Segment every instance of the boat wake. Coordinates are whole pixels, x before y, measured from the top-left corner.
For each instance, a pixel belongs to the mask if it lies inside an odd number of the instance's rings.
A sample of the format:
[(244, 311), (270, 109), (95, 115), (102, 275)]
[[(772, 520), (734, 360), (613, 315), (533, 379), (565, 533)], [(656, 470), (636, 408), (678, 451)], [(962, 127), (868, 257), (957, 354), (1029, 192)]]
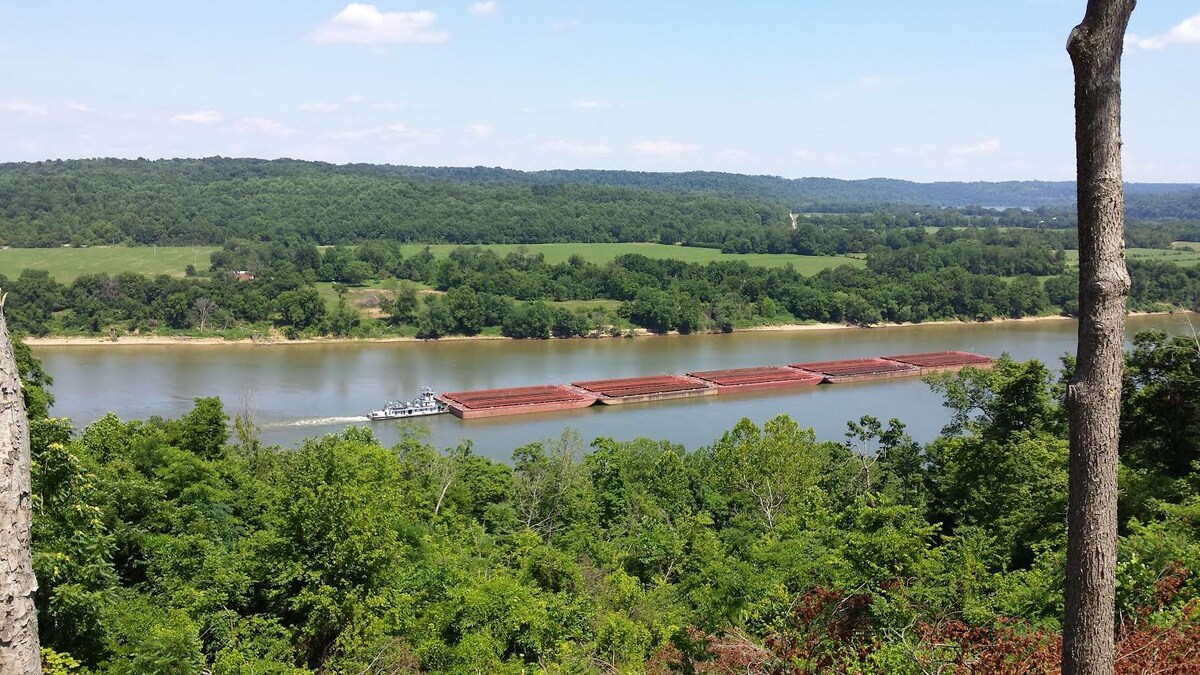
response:
[(359, 415), (360, 416), (342, 416), (309, 418), (264, 424), (263, 428), (306, 427), (312, 427), (329, 426), (349, 424), (369, 421), (367, 417)]

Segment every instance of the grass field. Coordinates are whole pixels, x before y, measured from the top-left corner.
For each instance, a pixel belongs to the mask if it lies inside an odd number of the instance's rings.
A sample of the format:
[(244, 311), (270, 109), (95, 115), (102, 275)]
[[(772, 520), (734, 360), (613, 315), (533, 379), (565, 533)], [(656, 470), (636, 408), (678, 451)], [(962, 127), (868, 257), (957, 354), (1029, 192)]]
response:
[[(1153, 260), (1184, 265), (1193, 265), (1200, 264), (1200, 245), (1196, 245), (1198, 250), (1191, 251), (1172, 249), (1126, 248), (1126, 256), (1128, 260)], [(1069, 250), (1065, 251), (1067, 263), (1074, 266), (1078, 260), (1078, 251)]]
[(166, 274), (183, 277), (187, 264), (194, 264), (197, 270), (208, 270), (210, 254), (218, 247), (90, 247), (80, 248), (0, 249), (0, 273), (14, 279), (24, 269), (45, 269), (60, 282), (67, 283), (84, 274), (133, 272), (149, 275)]
[(619, 300), (595, 299), (591, 300), (578, 300), (556, 301), (550, 303), (550, 304), (571, 310), (584, 309), (602, 308), (607, 310), (614, 311), (622, 304)]
[[(866, 263), (860, 259), (838, 256), (804, 256), (788, 254), (726, 254), (716, 249), (677, 246), (646, 243), (579, 243), (581, 244), (491, 245), (484, 246), (503, 256), (511, 252), (523, 250), (530, 254), (542, 253), (550, 264), (566, 261), (571, 255), (578, 254), (589, 262), (603, 264), (621, 255), (634, 253), (657, 259), (674, 259), (688, 262), (703, 263), (715, 261), (742, 261), (754, 266), (771, 267), (782, 267), (790, 263), (802, 274), (814, 274), (819, 271), (844, 264), (862, 266)], [(458, 245), (430, 245), (431, 253), (440, 258), (446, 255)], [(425, 245), (413, 244), (402, 246), (402, 254), (409, 256), (423, 249)]]
[[(192, 264), (201, 272), (209, 267), (209, 256), (217, 247), (91, 247), (87, 248), (0, 249), (0, 273), (12, 278), (27, 268), (48, 270), (59, 281), (67, 283), (84, 274), (134, 272), (150, 275), (165, 274), (183, 276), (186, 265)], [(634, 253), (657, 259), (672, 259), (701, 263), (716, 261), (742, 261), (752, 265), (766, 267), (782, 267), (790, 263), (802, 274), (814, 274), (821, 270), (844, 264), (864, 266), (863, 260), (850, 257), (832, 256), (803, 256), (787, 254), (725, 254), (715, 249), (698, 248), (644, 243), (585, 244), (487, 245), (501, 255), (520, 250), (530, 253), (542, 253), (550, 264), (564, 262), (572, 255), (579, 254), (587, 261), (603, 264), (623, 254)], [(430, 245), (435, 256), (443, 258), (458, 245)], [(423, 249), (425, 245), (411, 244), (402, 247), (403, 255), (409, 256)]]

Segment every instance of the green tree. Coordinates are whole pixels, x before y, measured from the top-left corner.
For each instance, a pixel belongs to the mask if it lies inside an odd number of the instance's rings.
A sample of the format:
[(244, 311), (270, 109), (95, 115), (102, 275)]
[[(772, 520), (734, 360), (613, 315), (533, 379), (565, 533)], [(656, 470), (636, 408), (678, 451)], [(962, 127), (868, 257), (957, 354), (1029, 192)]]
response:
[(409, 324), (414, 321), (420, 305), (416, 289), (410, 282), (398, 282), (394, 279), (390, 279), (384, 282), (384, 286), (391, 296), (381, 299), (380, 307), (388, 316), (391, 323)]
[(1039, 361), (1016, 362), (1004, 354), (988, 369), (966, 368), (956, 373), (941, 373), (928, 376), (926, 381), (934, 391), (943, 395), (943, 405), (952, 411), (951, 421), (942, 432), (947, 435), (976, 434), (992, 441), (1003, 442), (1020, 431), (1059, 430), (1063, 428), (1063, 412), (1052, 398), (1049, 386), (1052, 373)]
[(1196, 463), (1200, 458), (1200, 396), (1193, 395), (1200, 390), (1200, 343), (1195, 336), (1170, 337), (1163, 332), (1144, 332), (1136, 335), (1132, 352), (1127, 355), (1126, 383), (1124, 387), (1121, 422), (1122, 457), (1125, 462), (1161, 473), (1172, 478), (1180, 478), (1196, 470)]
[[(352, 428), (341, 435), (308, 442), (283, 458), (270, 502), (273, 526), (258, 539), (254, 548), (265, 600), (286, 626), (293, 628), (296, 643), (302, 646), (305, 664), (317, 669), (339, 657), (353, 663), (381, 634), (380, 615), (404, 601), (404, 579), (410, 578), (416, 552), (402, 464), (394, 454), (379, 447), (367, 431)], [(355, 671), (367, 666), (368, 658)]]
[(50, 409), (54, 404), (54, 398), (48, 389), (53, 383), (53, 379), (45, 370), (41, 361), (23, 341), (18, 338), (13, 338), (12, 343), (15, 361), (21, 379), (22, 391), (27, 416), (31, 421), (47, 417)]
[(712, 450), (708, 471), (731, 499), (729, 506), (732, 515), (761, 519), (769, 530), (775, 528), (781, 520), (798, 512), (818, 484), (821, 453), (812, 430), (803, 430), (788, 415), (780, 415), (768, 421), (761, 430), (748, 419), (743, 419), (730, 431), (725, 433)]
[(326, 313), (326, 304), (315, 288), (308, 287), (281, 293), (273, 303), (281, 324), (291, 326), (298, 330), (303, 330), (318, 326), (324, 320)]
[(470, 286), (461, 286), (451, 289), (446, 295), (445, 301), (447, 309), (455, 324), (455, 332), (467, 335), (475, 335), (482, 331), (485, 325), (484, 308), (475, 291)]
[(196, 398), (193, 410), (180, 420), (180, 429), (179, 440), (181, 448), (204, 459), (215, 459), (222, 455), (229, 436), (229, 418), (224, 412), (220, 398), (213, 397)]

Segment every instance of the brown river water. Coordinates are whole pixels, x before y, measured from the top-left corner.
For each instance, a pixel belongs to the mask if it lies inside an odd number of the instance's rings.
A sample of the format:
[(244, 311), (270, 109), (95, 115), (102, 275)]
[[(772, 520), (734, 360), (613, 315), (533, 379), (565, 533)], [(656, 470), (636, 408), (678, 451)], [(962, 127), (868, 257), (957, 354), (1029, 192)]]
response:
[[(787, 413), (825, 440), (843, 440), (847, 421), (869, 414), (884, 420), (898, 417), (919, 442), (934, 439), (949, 418), (938, 397), (917, 378), (814, 387), (801, 390), (703, 398), (465, 421), (446, 414), (409, 421), (367, 423), (363, 414), (389, 400), (414, 398), (423, 384), (444, 391), (561, 383), (579, 380), (670, 373), (952, 349), (1041, 360), (1057, 367), (1061, 355), (1075, 350), (1076, 323), (1063, 320), (782, 332), (743, 332), (724, 335), (662, 336), (627, 339), (523, 341), (494, 340), (427, 342), (242, 345), (39, 346), (34, 349), (54, 378), (55, 414), (85, 425), (110, 411), (125, 419), (184, 415), (198, 396), (221, 396), (229, 413), (251, 409), (266, 443), (293, 446), (308, 437), (337, 432), (350, 424), (369, 425), (385, 445), (399, 440), (405, 423), (420, 428), (437, 447), (447, 447), (469, 438), (478, 453), (506, 461), (521, 444), (558, 436), (569, 427), (588, 442), (602, 435), (624, 440), (642, 436), (679, 442), (691, 449), (712, 443), (744, 416), (761, 423), (780, 413)], [(1130, 316), (1129, 332), (1152, 329), (1185, 334), (1191, 328), (1183, 315)]]

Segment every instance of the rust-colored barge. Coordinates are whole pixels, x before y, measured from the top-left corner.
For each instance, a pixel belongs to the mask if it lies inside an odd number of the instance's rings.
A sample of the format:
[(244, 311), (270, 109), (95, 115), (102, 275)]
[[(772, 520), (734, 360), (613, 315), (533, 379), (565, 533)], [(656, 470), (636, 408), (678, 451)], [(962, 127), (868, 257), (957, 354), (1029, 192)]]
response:
[(694, 378), (674, 375), (652, 376), (586, 381), (571, 383), (577, 388), (596, 395), (600, 403), (608, 405), (615, 405), (714, 395), (718, 390), (713, 384)]
[(597, 399), (595, 395), (563, 386), (540, 385), (523, 387), (443, 393), (438, 398), (447, 404), (451, 413), (461, 419), (470, 419), (547, 412), (587, 407), (593, 405)]
[(789, 367), (822, 374), (827, 382), (834, 384), (920, 375), (922, 371), (918, 367), (910, 364), (878, 358), (853, 359), (791, 364)]
[(884, 356), (883, 359), (894, 361), (919, 367), (922, 375), (937, 372), (954, 372), (968, 366), (980, 368), (992, 367), (993, 359), (987, 356), (961, 351), (945, 351), (941, 352)]
[(732, 394), (757, 391), (814, 386), (821, 383), (826, 377), (822, 374), (790, 367), (766, 366), (721, 370), (692, 372), (687, 375), (712, 383), (717, 386), (719, 394)]

